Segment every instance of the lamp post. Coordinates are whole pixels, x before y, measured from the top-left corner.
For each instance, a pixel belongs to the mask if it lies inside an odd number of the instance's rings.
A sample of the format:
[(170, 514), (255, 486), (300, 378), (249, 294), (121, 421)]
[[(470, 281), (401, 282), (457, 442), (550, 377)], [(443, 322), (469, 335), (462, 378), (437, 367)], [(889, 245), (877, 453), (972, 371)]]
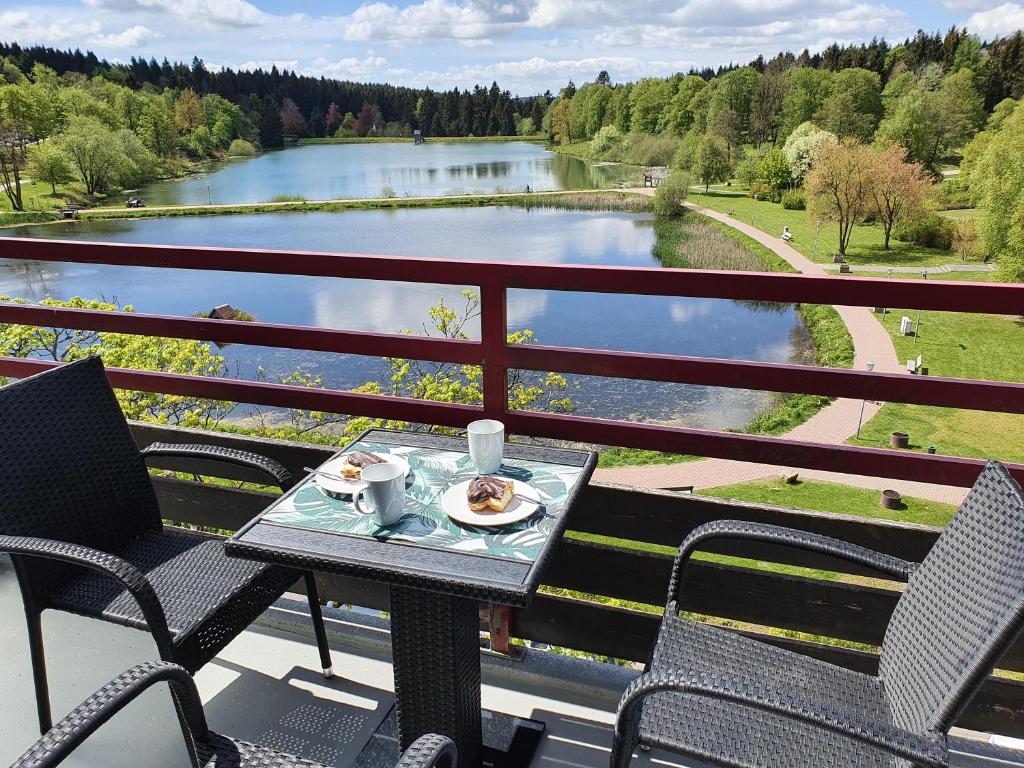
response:
[[(918, 339), (921, 321), (921, 311), (919, 310), (917, 314), (914, 335), (914, 343), (916, 346)], [(923, 279), (926, 280), (928, 279), (928, 271), (924, 269), (921, 273)]]
[[(866, 400), (862, 399), (862, 402), (859, 414), (857, 430), (856, 431), (856, 438), (859, 439), (860, 435), (864, 412), (865, 408)], [(866, 368), (868, 372), (873, 371), (875, 363), (872, 361), (866, 361)]]
[(212, 206), (212, 193), (210, 185), (208, 181), (203, 182), (205, 183), (208, 193), (208, 204)]
[(812, 261), (816, 261), (816, 254), (818, 241), (818, 237), (820, 229), (821, 221), (820, 219), (816, 219), (816, 226), (812, 257)]

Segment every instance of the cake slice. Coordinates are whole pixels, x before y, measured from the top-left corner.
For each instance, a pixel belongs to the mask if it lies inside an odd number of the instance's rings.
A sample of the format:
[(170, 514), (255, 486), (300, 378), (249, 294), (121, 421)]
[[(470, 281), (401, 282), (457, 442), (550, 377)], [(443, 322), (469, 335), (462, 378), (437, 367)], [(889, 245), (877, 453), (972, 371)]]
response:
[(478, 476), (471, 481), (467, 489), (467, 499), (470, 510), (477, 512), (488, 510), (495, 512), (502, 512), (512, 500), (514, 493), (514, 486), (511, 480), (486, 476)]
[(385, 460), (374, 454), (361, 451), (354, 451), (345, 457), (340, 469), (343, 477), (350, 479), (360, 479), (362, 468), (375, 464), (385, 463)]

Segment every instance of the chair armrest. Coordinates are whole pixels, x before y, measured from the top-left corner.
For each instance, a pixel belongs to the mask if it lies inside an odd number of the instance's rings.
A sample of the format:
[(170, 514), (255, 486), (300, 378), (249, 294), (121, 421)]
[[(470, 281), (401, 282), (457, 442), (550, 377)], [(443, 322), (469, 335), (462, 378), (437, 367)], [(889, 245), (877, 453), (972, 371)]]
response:
[(138, 604), (148, 627), (155, 640), (161, 659), (168, 660), (173, 659), (173, 645), (163, 609), (153, 588), (145, 575), (129, 562), (115, 555), (78, 544), (42, 538), (14, 536), (0, 536), (0, 551), (18, 556), (46, 558), (77, 565), (103, 573), (117, 580), (132, 596)]
[(908, 579), (918, 564), (824, 535), (788, 528), (752, 522), (733, 520), (718, 520), (696, 527), (687, 537), (679, 548), (673, 567), (668, 596), (668, 606), (677, 603), (687, 563), (700, 544), (711, 539), (722, 538), (758, 541), (789, 546), (838, 558), (864, 566), (904, 581)]
[(13, 763), (11, 768), (52, 768), (58, 765), (94, 732), (147, 689), (158, 682), (166, 681), (171, 684), (177, 709), (189, 732), (186, 741), (191, 752), (193, 739), (204, 739), (208, 731), (195, 683), (185, 669), (176, 664), (163, 661), (143, 663), (126, 671), (91, 695), (54, 726)]
[(686, 675), (646, 673), (632, 682), (623, 694), (617, 713), (614, 738), (619, 743), (627, 741), (637, 728), (641, 714), (641, 704), (646, 697), (657, 693), (670, 692), (709, 697), (773, 713), (857, 740), (919, 765), (941, 768), (949, 765), (948, 751), (944, 736), (940, 734), (930, 739), (902, 729), (884, 721), (878, 721), (825, 707), (811, 709), (805, 701), (788, 697), (784, 693), (758, 683), (737, 687), (737, 680), (704, 674)]
[(457, 768), (457, 751), (454, 742), (446, 736), (434, 734), (427, 734), (418, 738), (404, 753), (395, 768)]
[(277, 461), (255, 453), (220, 446), (200, 444), (170, 444), (157, 442), (141, 451), (141, 455), (146, 459), (157, 457), (191, 458), (208, 460), (248, 468), (261, 472), (270, 478), (285, 492), (296, 484), (289, 470)]

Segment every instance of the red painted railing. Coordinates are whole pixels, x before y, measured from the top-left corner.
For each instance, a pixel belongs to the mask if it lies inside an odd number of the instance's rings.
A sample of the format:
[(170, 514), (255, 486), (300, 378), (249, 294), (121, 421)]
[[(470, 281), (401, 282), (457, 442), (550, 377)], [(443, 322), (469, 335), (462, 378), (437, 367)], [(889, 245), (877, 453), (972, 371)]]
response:
[[(484, 407), (449, 404), (267, 383), (119, 369), (110, 370), (111, 383), (121, 388), (463, 427), (480, 413), (503, 420), (513, 433), (866, 475), (971, 486), (982, 463), (976, 459), (920, 454), (575, 416), (509, 410), (507, 398), (507, 371), (512, 368), (858, 398), (1024, 414), (1024, 384), (831, 369), (794, 365), (541, 346), (507, 345), (507, 289), (536, 289), (888, 307), (1017, 315), (1024, 312), (1024, 285), (922, 281), (663, 269), (461, 261), (352, 254), (110, 244), (0, 238), (0, 258), (314, 276), (478, 286), (481, 294), (481, 341), (463, 341), (271, 324), (8, 304), (0, 304), (0, 322), (379, 356), (482, 365)], [(49, 362), (0, 357), (0, 375), (24, 376), (55, 365)], [(1024, 465), (1009, 465), (1016, 476), (1024, 482)]]

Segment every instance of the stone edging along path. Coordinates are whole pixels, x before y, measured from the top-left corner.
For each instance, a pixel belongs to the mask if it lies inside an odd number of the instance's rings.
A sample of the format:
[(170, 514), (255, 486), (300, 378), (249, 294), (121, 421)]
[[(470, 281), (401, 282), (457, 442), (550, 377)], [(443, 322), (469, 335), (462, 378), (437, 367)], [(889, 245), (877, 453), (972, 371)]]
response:
[[(632, 466), (598, 469), (594, 476), (596, 480), (627, 485), (669, 489), (691, 486), (700, 489), (745, 482), (779, 474), (783, 468), (766, 464), (756, 464), (719, 459), (704, 459), (684, 463)], [(864, 370), (868, 361), (874, 362), (876, 371), (891, 373), (905, 372), (898, 359), (890, 336), (868, 308), (836, 305), (836, 309), (852, 337), (855, 351), (854, 369)], [(828, 444), (841, 444), (855, 434), (862, 401), (840, 397), (806, 421), (782, 436), (789, 439)], [(802, 477), (878, 489), (895, 486), (902, 494), (958, 505), (966, 494), (966, 489), (916, 482), (890, 480), (819, 471), (799, 470)], [(824, 267), (811, 261), (782, 240), (724, 214), (686, 202), (686, 207), (728, 225), (767, 247), (801, 273), (828, 276)], [(865, 423), (878, 412), (880, 405), (869, 401), (864, 408)], [(653, 189), (631, 190), (649, 196)]]

